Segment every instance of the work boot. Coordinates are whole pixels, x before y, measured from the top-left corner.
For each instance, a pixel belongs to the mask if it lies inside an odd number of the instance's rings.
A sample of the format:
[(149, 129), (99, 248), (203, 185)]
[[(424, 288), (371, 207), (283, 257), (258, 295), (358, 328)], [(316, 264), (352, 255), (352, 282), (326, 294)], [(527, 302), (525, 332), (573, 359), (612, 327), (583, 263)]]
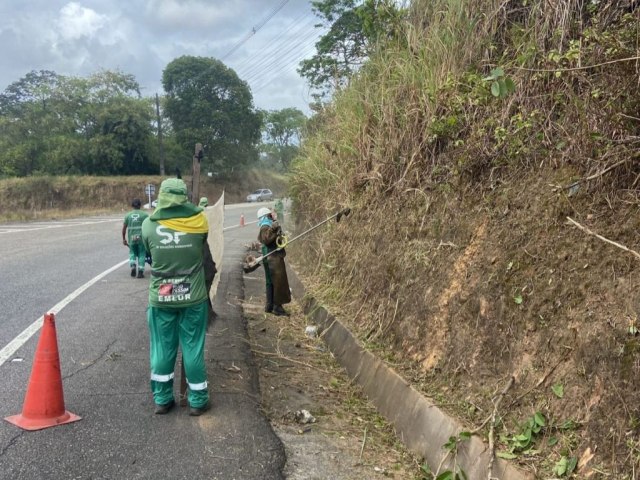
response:
[(190, 407), (189, 415), (192, 416), (199, 416), (206, 412), (210, 408), (210, 404), (208, 403), (203, 406), (198, 408), (192, 407)]
[(138, 270), (137, 277), (138, 278), (144, 278), (144, 274), (142, 270)]
[(134, 266), (132, 267), (131, 268), (131, 277), (135, 277), (136, 275), (136, 267)]
[(274, 308), (273, 301), (273, 285), (271, 284), (272, 285), (267, 285), (266, 290), (266, 297), (265, 310), (264, 308), (265, 313), (272, 313)]
[(289, 313), (281, 306), (283, 305), (275, 305), (273, 309), (272, 313), (277, 316), (289, 316)]
[(175, 402), (176, 401), (172, 400), (169, 403), (165, 404), (156, 404), (155, 408), (154, 413), (160, 415), (166, 414), (175, 406)]

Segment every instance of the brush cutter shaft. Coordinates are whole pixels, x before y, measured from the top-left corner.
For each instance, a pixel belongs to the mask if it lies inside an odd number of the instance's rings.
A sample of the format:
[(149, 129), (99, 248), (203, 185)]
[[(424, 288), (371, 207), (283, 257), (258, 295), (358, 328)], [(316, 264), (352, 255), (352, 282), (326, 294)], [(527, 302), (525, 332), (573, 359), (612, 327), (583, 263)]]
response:
[[(343, 216), (348, 216), (350, 212), (350, 208), (345, 208), (314, 226), (303, 232), (298, 235), (290, 240), (285, 241), (287, 246), (296, 240), (308, 234), (312, 231), (336, 217), (340, 218)], [(250, 266), (256, 265), (272, 254), (281, 250), (285, 247), (284, 246), (271, 251), (266, 254), (256, 258)]]

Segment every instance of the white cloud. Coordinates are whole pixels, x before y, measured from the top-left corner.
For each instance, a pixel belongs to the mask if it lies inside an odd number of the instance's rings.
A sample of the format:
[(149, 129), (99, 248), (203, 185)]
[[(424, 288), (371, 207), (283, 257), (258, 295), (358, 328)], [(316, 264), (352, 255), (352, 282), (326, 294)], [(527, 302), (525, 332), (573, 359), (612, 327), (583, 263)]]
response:
[(213, 27), (229, 20), (234, 16), (236, 9), (220, 1), (214, 2), (198, 0), (149, 0), (146, 6), (146, 15), (155, 21), (159, 25), (172, 30), (177, 29), (196, 29), (206, 27)]
[(101, 29), (107, 25), (109, 21), (107, 15), (101, 15), (91, 9), (83, 7), (79, 4), (75, 2), (70, 2), (61, 9), (59, 18), (57, 22), (58, 30), (61, 37), (65, 40), (77, 40), (83, 37), (91, 38), (97, 35)]
[(312, 19), (310, 0), (291, 0), (249, 39), (246, 35), (273, 11), (279, 2), (275, 0), (21, 0), (0, 0), (0, 44), (4, 47), (0, 59), (0, 92), (32, 70), (51, 70), (63, 75), (86, 76), (102, 69), (117, 70), (135, 75), (144, 95), (162, 94), (161, 83), (162, 71), (170, 61), (182, 55), (206, 56), (221, 59), (241, 41), (246, 40), (224, 62), (250, 83), (254, 93), (254, 105), (264, 109), (275, 109), (293, 106), (307, 111), (308, 97), (303, 81), (295, 73), (296, 51), (307, 56), (310, 51), (300, 42), (310, 34)]

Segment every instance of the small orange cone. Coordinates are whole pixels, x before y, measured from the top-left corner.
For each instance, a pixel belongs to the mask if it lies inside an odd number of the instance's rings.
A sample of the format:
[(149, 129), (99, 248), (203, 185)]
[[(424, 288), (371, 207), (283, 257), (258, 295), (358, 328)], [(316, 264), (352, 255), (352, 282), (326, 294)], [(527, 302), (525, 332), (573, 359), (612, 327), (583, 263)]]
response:
[(5, 420), (25, 430), (37, 430), (80, 420), (80, 417), (65, 410), (59, 357), (57, 343), (54, 314), (50, 313), (44, 315), (43, 327), (37, 347), (28, 387), (23, 406), (22, 414), (6, 417)]
[(240, 220), (240, 226), (243, 227), (245, 226), (245, 219), (244, 214), (241, 213)]

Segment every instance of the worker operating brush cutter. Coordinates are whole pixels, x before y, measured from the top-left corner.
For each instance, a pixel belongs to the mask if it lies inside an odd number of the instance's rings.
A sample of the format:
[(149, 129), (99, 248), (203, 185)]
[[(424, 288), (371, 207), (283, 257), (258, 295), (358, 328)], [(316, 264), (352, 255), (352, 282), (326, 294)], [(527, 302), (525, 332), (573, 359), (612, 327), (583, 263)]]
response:
[(284, 247), (282, 230), (280, 225), (278, 224), (276, 216), (270, 209), (263, 207), (258, 210), (257, 214), (259, 230), (258, 239), (262, 245), (262, 251), (263, 255), (269, 254), (267, 261), (263, 263), (265, 271), (266, 291), (266, 295), (265, 312), (280, 316), (285, 316), (289, 314), (282, 306), (291, 302), (291, 297), (285, 263), (284, 261), (286, 254)]
[(265, 267), (266, 287), (266, 297), (265, 312), (272, 313), (276, 315), (288, 315), (281, 306), (290, 302), (290, 293), (284, 260), (285, 254), (285, 246), (301, 238), (317, 228), (335, 218), (338, 223), (343, 216), (348, 216), (351, 212), (350, 208), (346, 208), (333, 215), (290, 240), (285, 237), (272, 212), (267, 208), (260, 208), (257, 213), (260, 232), (258, 238), (262, 245), (262, 256), (256, 258), (248, 256), (243, 266), (243, 272), (248, 273), (255, 271), (261, 264)]

